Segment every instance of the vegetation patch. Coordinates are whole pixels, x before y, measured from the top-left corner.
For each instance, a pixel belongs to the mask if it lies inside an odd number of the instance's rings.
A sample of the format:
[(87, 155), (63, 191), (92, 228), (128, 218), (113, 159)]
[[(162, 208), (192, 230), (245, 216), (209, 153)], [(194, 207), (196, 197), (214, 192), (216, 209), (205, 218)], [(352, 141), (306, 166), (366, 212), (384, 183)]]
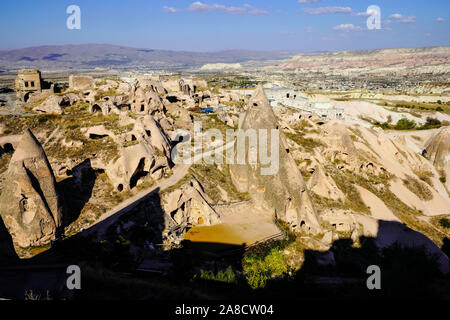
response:
[(450, 227), (450, 219), (446, 218), (442, 218), (439, 220), (439, 224), (444, 228), (449, 229)]
[(221, 282), (226, 283), (237, 283), (236, 275), (235, 274), (232, 267), (230, 266), (224, 271), (220, 271), (216, 274), (212, 271), (202, 269), (200, 272), (199, 278), (205, 280)]
[(413, 171), (419, 178), (419, 179), (425, 182), (432, 187), (433, 187), (433, 185), (431, 179), (435, 175), (430, 171), (421, 171), (415, 170)]
[(303, 147), (306, 152), (313, 152), (314, 149), (321, 146), (325, 145), (319, 140), (311, 138), (305, 138), (305, 134), (303, 132), (295, 133), (295, 134), (288, 132), (284, 132), (285, 136), (290, 139), (297, 143), (299, 145)]
[(422, 200), (427, 201), (433, 200), (433, 196), (430, 190), (424, 183), (419, 181), (411, 176), (407, 175), (407, 179), (403, 179), (403, 184), (412, 192), (416, 195)]
[(220, 202), (222, 198), (220, 190), (217, 187), (218, 185), (227, 192), (228, 196), (232, 199), (241, 201), (250, 200), (250, 195), (247, 193), (242, 193), (237, 190), (234, 185), (231, 178), (230, 169), (228, 165), (224, 164), (222, 166), (222, 170), (220, 170), (214, 165), (208, 165), (204, 164), (200, 164), (192, 166), (190, 170), (191, 174), (201, 183), (207, 193), (215, 203)]
[(243, 270), (248, 284), (252, 289), (260, 289), (265, 288), (267, 283), (270, 279), (278, 277), (281, 278), (290, 271), (288, 265), (282, 253), (286, 246), (286, 241), (277, 241), (275, 242), (270, 242), (258, 245), (252, 248), (246, 252), (243, 258), (242, 263)]

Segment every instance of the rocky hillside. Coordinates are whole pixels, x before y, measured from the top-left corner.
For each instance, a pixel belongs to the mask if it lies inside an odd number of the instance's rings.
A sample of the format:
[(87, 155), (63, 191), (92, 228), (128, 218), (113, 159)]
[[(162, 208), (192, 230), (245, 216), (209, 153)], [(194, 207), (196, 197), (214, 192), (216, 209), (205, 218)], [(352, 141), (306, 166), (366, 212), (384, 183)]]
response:
[(141, 67), (156, 69), (166, 69), (200, 67), (205, 64), (212, 63), (243, 63), (251, 61), (282, 60), (292, 56), (291, 52), (272, 52), (237, 50), (229, 50), (214, 52), (196, 52), (142, 49), (110, 45), (92, 44), (80, 45), (46, 46), (0, 51), (0, 69), (9, 70), (32, 67), (49, 70), (74, 69), (114, 68), (119, 69)]
[(433, 72), (442, 73), (450, 71), (450, 47), (432, 47), (428, 48), (392, 49), (350, 51), (341, 51), (309, 55), (299, 55), (280, 64), (278, 67), (285, 70), (292, 69), (312, 70), (326, 72), (334, 72), (342, 74), (346, 74), (351, 71), (355, 77), (356, 72), (384, 73), (391, 71), (397, 72), (410, 69), (415, 72), (424, 73)]

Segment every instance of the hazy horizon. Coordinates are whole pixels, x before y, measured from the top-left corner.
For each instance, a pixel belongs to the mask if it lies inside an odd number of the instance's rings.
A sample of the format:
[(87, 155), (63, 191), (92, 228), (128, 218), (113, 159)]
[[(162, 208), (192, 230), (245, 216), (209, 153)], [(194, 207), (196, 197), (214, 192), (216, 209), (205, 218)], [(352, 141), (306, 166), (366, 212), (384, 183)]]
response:
[(153, 47), (143, 47), (127, 46), (118, 44), (110, 43), (81, 43), (77, 44), (71, 43), (66, 44), (45, 44), (34, 46), (29, 46), (14, 48), (0, 48), (0, 51), (10, 51), (34, 48), (45, 47), (73, 46), (92, 46), (96, 45), (105, 46), (121, 47), (133, 49), (144, 49), (162, 51), (187, 52), (194, 53), (210, 53), (232, 51), (244, 51), (267, 52), (279, 52), (302, 53), (308, 54), (323, 53), (331, 52), (352, 51), (365, 51), (378, 50), (401, 49), (415, 49), (422, 48), (445, 47), (450, 47), (450, 44), (444, 44), (440, 45), (432, 46), (388, 47), (378, 47), (363, 49), (348, 49), (326, 50), (310, 50), (306, 49), (302, 50), (298, 49), (299, 50), (292, 49), (263, 50), (240, 48), (226, 48), (215, 50), (193, 50), (179, 49), (179, 50), (163, 48)]

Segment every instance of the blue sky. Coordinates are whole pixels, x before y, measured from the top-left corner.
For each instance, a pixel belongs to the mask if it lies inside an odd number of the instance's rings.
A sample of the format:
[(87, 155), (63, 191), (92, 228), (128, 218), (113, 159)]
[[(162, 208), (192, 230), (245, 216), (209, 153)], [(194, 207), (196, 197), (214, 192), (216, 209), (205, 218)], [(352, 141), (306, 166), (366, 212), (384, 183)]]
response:
[[(450, 45), (450, 0), (444, 0), (370, 0), (345, 1), (325, 0), (213, 0), (191, 1), (183, 0), (94, 0), (20, 0), (22, 1), (3, 1), (0, 16), (0, 49), (17, 48), (44, 45), (95, 43), (104, 43), (143, 48), (200, 51), (213, 51), (225, 49), (278, 50), (333, 50)], [(381, 8), (382, 30), (367, 30), (365, 14), (369, 5), (377, 5)], [(66, 8), (73, 3), (81, 8), (81, 30), (67, 30), (66, 25)]]

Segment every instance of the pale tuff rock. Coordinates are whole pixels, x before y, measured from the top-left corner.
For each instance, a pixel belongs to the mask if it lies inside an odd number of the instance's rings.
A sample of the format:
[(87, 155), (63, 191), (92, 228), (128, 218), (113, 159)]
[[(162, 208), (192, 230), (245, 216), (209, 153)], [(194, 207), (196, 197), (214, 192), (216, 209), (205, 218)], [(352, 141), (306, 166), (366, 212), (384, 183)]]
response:
[(24, 134), (12, 158), (6, 175), (5, 184), (0, 197), (0, 214), (13, 239), (14, 243), (21, 247), (35, 246), (44, 244), (54, 239), (58, 229), (62, 223), (62, 209), (56, 188), (56, 184), (53, 172), (42, 147), (29, 129)]
[[(195, 226), (210, 226), (220, 223), (220, 216), (210, 205), (211, 199), (207, 196), (202, 187), (197, 180), (193, 179), (191, 181), (170, 193), (166, 194), (162, 197), (162, 204), (164, 212), (169, 215), (173, 222), (171, 228), (181, 227), (183, 228)], [(168, 229), (166, 232), (170, 238), (170, 233)]]
[(95, 84), (94, 85), (94, 80), (91, 76), (79, 75), (71, 75), (69, 78), (69, 89), (73, 91), (77, 91), (88, 90), (94, 88)]
[(207, 82), (202, 80), (180, 79), (171, 79), (173, 80), (168, 80), (163, 83), (163, 86), (167, 92), (181, 92), (186, 95), (189, 96), (193, 95), (197, 90), (199, 88), (206, 88), (207, 86)]
[[(260, 174), (260, 165), (230, 165), (232, 180), (239, 191), (248, 191), (252, 197), (261, 207), (274, 213), (277, 217), (287, 222), (293, 230), (304, 230), (311, 233), (318, 233), (321, 229), (319, 222), (316, 216), (315, 210), (305, 184), (295, 162), (287, 150), (289, 150), (286, 140), (282, 132), (280, 130), (279, 161), (279, 170), (276, 174), (265, 176)], [(249, 104), (249, 108), (245, 116), (242, 126), (242, 130), (253, 129), (278, 129), (278, 123), (262, 87), (261, 84), (256, 90)]]
[(135, 91), (131, 93), (130, 101), (129, 102), (131, 106), (131, 110), (136, 113), (154, 114), (157, 112), (163, 112), (164, 106), (161, 99), (155, 91), (147, 90), (139, 86)]
[(192, 123), (192, 121), (191, 117), (189, 113), (186, 109), (179, 107), (177, 104), (173, 103), (166, 103), (165, 106), (168, 114), (172, 116), (177, 118), (177, 122), (182, 122), (180, 123), (187, 124)]
[(39, 105), (37, 107), (33, 108), (33, 111), (35, 111), (39, 113), (45, 113), (62, 114), (63, 111), (61, 107), (70, 105), (70, 99), (67, 97), (62, 97), (54, 95), (51, 95), (44, 101)]
[(137, 80), (140, 86), (145, 89), (150, 89), (150, 90), (159, 94), (166, 94), (167, 92), (162, 83), (158, 80), (154, 79), (144, 76), (138, 76)]
[(327, 146), (326, 150), (324, 151), (324, 155), (330, 157), (332, 161), (339, 160), (349, 165), (355, 170), (360, 165), (360, 154), (356, 148), (351, 137), (350, 132), (344, 124), (338, 121), (334, 120), (327, 123), (322, 126), (322, 132), (320, 136), (321, 140), (325, 142)]
[(445, 173), (447, 182), (446, 181), (447, 190), (450, 190), (450, 174), (449, 176), (450, 168), (450, 127), (444, 127), (439, 130), (437, 134), (436, 134), (427, 141), (425, 145), (426, 155), (434, 165), (436, 169), (441, 171)]
[[(156, 120), (151, 116), (148, 115), (135, 121), (124, 116), (121, 119), (122, 123), (135, 123), (132, 130), (120, 136), (116, 136), (110, 131), (103, 128), (102, 126), (89, 129), (86, 134), (107, 135), (111, 136), (121, 146), (119, 150), (119, 157), (106, 165), (105, 171), (116, 189), (120, 191), (125, 190), (130, 190), (138, 183), (140, 178), (149, 175), (156, 180), (160, 180), (170, 167), (170, 156), (171, 148), (170, 141)], [(127, 143), (134, 143), (133, 145), (127, 146)]]
[(325, 171), (321, 165), (318, 165), (314, 170), (314, 172), (308, 182), (308, 186), (309, 190), (313, 192), (322, 197), (329, 198), (335, 200), (343, 200), (345, 197), (343, 193), (336, 185), (334, 181), (331, 176), (327, 175)]

